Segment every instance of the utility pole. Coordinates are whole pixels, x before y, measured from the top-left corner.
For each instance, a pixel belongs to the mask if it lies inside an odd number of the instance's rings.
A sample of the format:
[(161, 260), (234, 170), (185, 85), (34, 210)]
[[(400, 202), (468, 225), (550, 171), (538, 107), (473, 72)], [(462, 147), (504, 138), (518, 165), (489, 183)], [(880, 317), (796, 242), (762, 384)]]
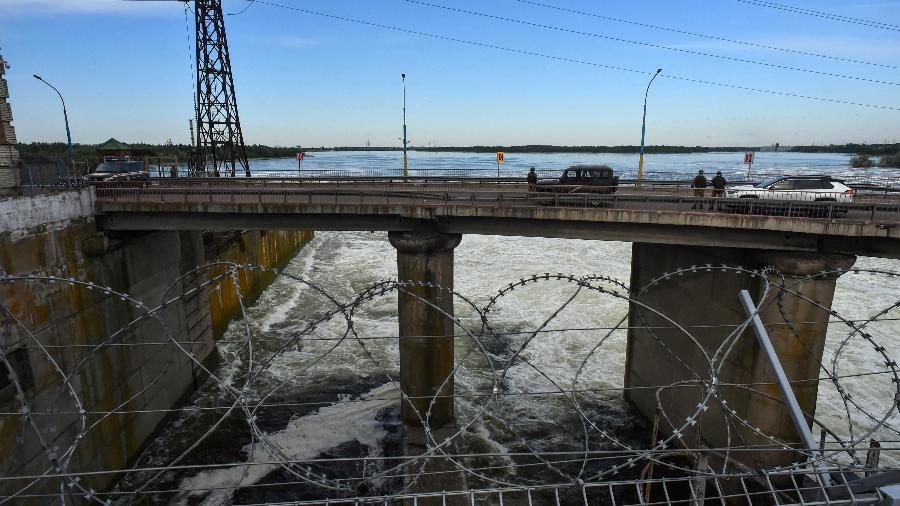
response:
[(248, 178), (252, 175), (246, 152), (239, 117), (221, 0), (194, 0), (196, 35), (196, 115), (195, 172), (205, 173), (209, 164), (215, 175), (220, 176), (224, 171), (234, 177), (239, 166)]
[(405, 76), (404, 72), (401, 76), (403, 83), (403, 173), (404, 177), (408, 177), (408, 165), (407, 142), (406, 108), (406, 95)]
[(645, 94), (643, 109), (642, 130), (639, 163), (637, 178), (637, 187), (640, 187), (642, 182), (645, 144), (646, 121), (647, 103), (647, 99), (649, 92), (650, 86), (657, 76), (661, 73), (662, 69), (660, 67), (653, 76), (648, 84)]

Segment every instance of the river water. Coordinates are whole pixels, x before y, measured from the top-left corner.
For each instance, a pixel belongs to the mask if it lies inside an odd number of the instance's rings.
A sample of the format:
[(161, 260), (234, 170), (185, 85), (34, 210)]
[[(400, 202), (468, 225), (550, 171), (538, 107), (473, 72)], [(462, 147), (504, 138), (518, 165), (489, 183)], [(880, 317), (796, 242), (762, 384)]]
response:
[[(256, 160), (251, 161), (251, 167), (256, 175), (275, 174), (291, 175), (312, 174), (318, 171), (336, 171), (350, 175), (396, 175), (402, 173), (402, 152), (317, 152), (308, 154), (301, 164), (292, 158)], [(754, 175), (809, 174), (824, 174), (845, 176), (864, 175), (893, 175), (897, 169), (870, 168), (866, 169), (851, 169), (849, 165), (850, 155), (826, 153), (757, 152), (751, 170)], [(638, 164), (638, 156), (633, 154), (587, 153), (507, 153), (500, 170), (502, 176), (524, 176), (531, 166), (541, 170), (561, 170), (575, 164), (606, 164), (624, 176), (634, 175)], [(743, 153), (709, 153), (661, 154), (646, 155), (644, 169), (648, 173), (662, 172), (693, 173), (701, 169), (714, 172), (720, 170), (727, 174), (747, 172), (747, 166), (743, 164)], [(409, 167), (416, 175), (450, 173), (463, 170), (476, 174), (480, 172), (487, 176), (496, 176), (497, 166), (494, 153), (439, 153), (411, 151), (409, 155)]]
[[(233, 322), (219, 346), (222, 360), (215, 374), (190, 401), (194, 409), (178, 415), (144, 454), (139, 466), (165, 466), (199, 440), (179, 465), (229, 464), (250, 461), (258, 465), (205, 470), (189, 469), (162, 473), (146, 490), (176, 490), (145, 495), (145, 502), (222, 504), (309, 499), (341, 495), (322, 487), (342, 478), (360, 495), (396, 491), (400, 482), (387, 478), (369, 479), (390, 468), (398, 451), (399, 414), (396, 390), (387, 379), (398, 376), (396, 293), (376, 294), (353, 309), (352, 322), (359, 339), (343, 339), (347, 324), (340, 314), (308, 330), (309, 325), (335, 305), (317, 290), (290, 277), (280, 277), (247, 312), (248, 335), (242, 322)], [(624, 299), (594, 291), (575, 292), (574, 283), (552, 279), (520, 286), (496, 299), (488, 318), (498, 339), (480, 339), (481, 351), (465, 333), (481, 330), (478, 314), (460, 297), (454, 306), (463, 326), (458, 329), (456, 390), (459, 425), (465, 427), (455, 451), (491, 455), (460, 460), (470, 470), (469, 487), (572, 482), (578, 476), (591, 477), (622, 461), (567, 462), (548, 467), (535, 458), (509, 458), (507, 452), (582, 451), (586, 437), (591, 449), (647, 448), (650, 427), (630, 412), (622, 398), (626, 331), (613, 329), (627, 315), (628, 303)], [(579, 276), (603, 276), (629, 284), (631, 243), (467, 235), (455, 252), (456, 290), (481, 308), (503, 288), (533, 274), (564, 273)], [(824, 365), (831, 370), (831, 357), (840, 350), (841, 386), (854, 399), (848, 409), (834, 384), (821, 382), (817, 417), (842, 437), (863, 435), (878, 426), (872, 437), (896, 441), (900, 422), (892, 411), (895, 387), (876, 348), (857, 334), (842, 346), (849, 332), (845, 326), (830, 325)], [(320, 232), (286, 267), (285, 274), (310, 281), (344, 304), (377, 282), (396, 278), (395, 252), (382, 232)], [(889, 274), (847, 273), (839, 279), (833, 308), (844, 318), (865, 321), (887, 307), (879, 322), (866, 323), (865, 331), (894, 358), (900, 344), (900, 311), (891, 306), (900, 300), (900, 285)], [(757, 167), (846, 174), (846, 155), (757, 154)], [(508, 155), (505, 168), (513, 172), (532, 165), (563, 167), (576, 163), (603, 163), (622, 168), (633, 162), (633, 155)], [(648, 169), (659, 170), (741, 167), (741, 153), (655, 156), (648, 157)], [(396, 163), (397, 153), (318, 153), (304, 165), (358, 167)], [(412, 163), (440, 167), (480, 163), (484, 155), (414, 153)], [(253, 415), (259, 431), (254, 437), (244, 411), (226, 412), (235, 399), (224, 390), (232, 387), (256, 403), (265, 398), (266, 406)], [(283, 469), (272, 462), (371, 456), (381, 463), (360, 466), (350, 461)], [(856, 268), (900, 272), (900, 261), (860, 257)], [(125, 479), (121, 490), (136, 490), (155, 473), (137, 472)], [(499, 395), (486, 403), (499, 372), (491, 370), (485, 355), (504, 368)], [(281, 168), (296, 160), (254, 161), (255, 168)], [(520, 357), (513, 354), (552, 315), (551, 323), (524, 347)], [(576, 404), (559, 393), (560, 388), (580, 390)], [(623, 294), (627, 291), (614, 281), (602, 280), (596, 283)], [(900, 462), (897, 453), (885, 449), (882, 462)], [(643, 464), (616, 477), (635, 477)], [(596, 425), (585, 430), (582, 417), (588, 417)], [(261, 372), (248, 383), (248, 369)], [(878, 423), (887, 412), (890, 428)]]

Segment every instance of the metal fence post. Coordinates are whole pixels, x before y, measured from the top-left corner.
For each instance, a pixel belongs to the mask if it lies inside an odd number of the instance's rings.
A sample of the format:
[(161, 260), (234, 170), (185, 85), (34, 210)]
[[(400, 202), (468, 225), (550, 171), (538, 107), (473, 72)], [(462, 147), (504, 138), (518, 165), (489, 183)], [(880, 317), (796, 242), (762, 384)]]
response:
[(706, 453), (701, 453), (697, 458), (696, 469), (697, 473), (691, 481), (691, 492), (692, 498), (690, 502), (692, 506), (702, 506), (705, 502), (707, 479), (703, 475), (708, 471), (709, 455)]
[(800, 436), (809, 459), (815, 459), (813, 465), (817, 470), (823, 486), (827, 487), (831, 485), (831, 477), (823, 461), (816, 459), (815, 454), (823, 455), (816, 450), (816, 443), (805, 417), (800, 407), (795, 394), (785, 373), (779, 358), (773, 347), (767, 332), (756, 310), (754, 303), (747, 290), (740, 290), (739, 299), (750, 319), (750, 325), (756, 335), (758, 343), (774, 372), (788, 411), (797, 431)]

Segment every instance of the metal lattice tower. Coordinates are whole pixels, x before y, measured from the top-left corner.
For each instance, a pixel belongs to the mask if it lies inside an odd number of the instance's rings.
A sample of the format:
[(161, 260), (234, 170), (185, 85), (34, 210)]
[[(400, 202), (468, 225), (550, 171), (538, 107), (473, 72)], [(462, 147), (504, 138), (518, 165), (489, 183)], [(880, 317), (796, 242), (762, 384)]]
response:
[(196, 46), (196, 120), (197, 132), (195, 150), (194, 170), (198, 173), (212, 172), (217, 176), (229, 174), (233, 177), (239, 167), (249, 178), (251, 174), (239, 118), (221, 0), (195, 0)]

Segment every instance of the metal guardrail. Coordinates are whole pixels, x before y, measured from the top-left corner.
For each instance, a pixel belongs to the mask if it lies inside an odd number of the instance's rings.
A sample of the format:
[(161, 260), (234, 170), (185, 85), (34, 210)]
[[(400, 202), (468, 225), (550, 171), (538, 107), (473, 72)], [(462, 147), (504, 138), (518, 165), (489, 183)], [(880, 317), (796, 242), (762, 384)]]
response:
[[(449, 188), (480, 188), (495, 191), (504, 191), (521, 188), (526, 182), (526, 178), (510, 177), (458, 178), (433, 176), (411, 177), (374, 176), (336, 177), (325, 176), (304, 178), (275, 176), (269, 177), (235, 178), (176, 178), (166, 177), (149, 179), (149, 184), (170, 187), (175, 186), (182, 187), (190, 185), (236, 187), (282, 187), (294, 185), (310, 186), (328, 184), (349, 188), (374, 184), (391, 189), (398, 188), (409, 189), (412, 185), (423, 186), (439, 186)], [(640, 190), (659, 191), (664, 188), (669, 192), (682, 188), (687, 193), (692, 192), (690, 180), (659, 180), (643, 181)], [(897, 197), (900, 192), (900, 188), (881, 187), (874, 184), (856, 185), (857, 193), (856, 198), (880, 195)], [(590, 192), (603, 192), (610, 191), (608, 187), (588, 185), (553, 185), (548, 187), (538, 186), (533, 188), (570, 193), (574, 190), (583, 189)], [(802, 195), (798, 200), (814, 200), (839, 196), (814, 192), (791, 192), (795, 195)], [(635, 187), (636, 180), (620, 180), (616, 189), (632, 191), (639, 191)], [(713, 192), (712, 187), (706, 187), (707, 192)], [(765, 190), (760, 190), (759, 195), (767, 194)]]
[[(277, 169), (269, 170), (256, 168), (254, 172), (254, 177), (298, 177), (307, 178), (340, 177), (352, 178), (359, 177), (403, 177), (402, 169), (367, 168), (303, 169)], [(452, 177), (497, 178), (497, 167), (483, 167), (443, 168), (432, 167), (428, 168), (411, 169), (408, 171), (409, 177), (417, 178), (422, 177)], [(670, 180), (692, 180), (696, 172), (683, 171), (665, 172), (644, 172), (643, 181)], [(536, 173), (539, 178), (558, 178), (567, 168), (536, 168)], [(746, 171), (723, 171), (723, 175), (731, 181), (744, 183), (748, 181)], [(501, 167), (501, 175), (508, 177), (525, 177), (529, 168), (518, 167), (514, 169)], [(637, 171), (621, 171), (617, 170), (613, 173), (622, 180), (627, 179), (637, 179)]]
[(19, 177), (20, 189), (24, 195), (34, 195), (84, 187), (86, 183), (83, 177), (88, 173), (87, 166), (84, 162), (67, 162), (63, 160), (32, 163), (20, 162), (18, 169), (20, 173)]
[[(345, 175), (341, 176), (322, 174), (299, 177), (290, 174), (284, 175), (257, 175), (251, 178), (209, 177), (182, 177), (177, 179), (185, 182), (226, 185), (234, 185), (238, 181), (244, 184), (292, 184), (335, 183), (348, 184), (369, 182), (424, 183), (438, 183), (448, 184), (452, 182), (469, 184), (482, 183), (506, 185), (526, 183), (526, 177), (497, 177), (493, 175), (478, 177), (463, 175), (458, 177), (454, 176), (422, 175), (409, 177), (384, 175)], [(845, 183), (858, 191), (900, 194), (900, 178), (889, 178), (885, 177), (871, 178), (854, 177), (845, 179)], [(641, 186), (649, 188), (670, 187), (690, 187), (694, 176), (669, 173), (656, 173), (653, 177), (640, 180)], [(619, 187), (635, 186), (639, 180), (625, 177), (619, 179)], [(729, 180), (728, 186), (754, 184), (755, 180)], [(166, 182), (176, 180), (163, 174), (159, 179)], [(151, 171), (151, 176), (158, 176), (158, 172)]]
[[(393, 178), (403, 177), (402, 169), (390, 170), (374, 169), (330, 169), (276, 170), (256, 169), (253, 177), (296, 177), (316, 179), (325, 177), (332, 178), (386, 177)], [(424, 169), (410, 169), (408, 177), (415, 178), (469, 177), (478, 178), (496, 178), (496, 168), (428, 168)], [(780, 168), (755, 170), (749, 174), (743, 170), (723, 170), (722, 174), (731, 184), (745, 184), (774, 177), (799, 175)], [(892, 176), (875, 174), (861, 175), (846, 175), (830, 174), (834, 179), (842, 181), (849, 185), (868, 185), (900, 189), (900, 176)], [(643, 174), (642, 181), (691, 181), (697, 174), (696, 170), (690, 171), (650, 171)], [(535, 168), (539, 178), (557, 178), (567, 169), (563, 168)], [(637, 181), (637, 172), (632, 170), (614, 170), (614, 174), (622, 181)], [(504, 177), (526, 177), (527, 169), (518, 171), (520, 175), (509, 175), (513, 170), (502, 168), (500, 172), (508, 175)], [(715, 170), (710, 169), (705, 172), (708, 178), (715, 174)]]
[(429, 207), (555, 207), (589, 209), (612, 209), (702, 213), (713, 214), (737, 214), (823, 219), (856, 222), (875, 222), (892, 225), (900, 222), (900, 198), (887, 196), (866, 201), (859, 199), (852, 202), (779, 200), (693, 196), (690, 191), (659, 194), (651, 191), (605, 194), (577, 192), (573, 193), (509, 191), (479, 187), (466, 189), (462, 187), (429, 189), (412, 186), (365, 189), (350, 189), (343, 186), (332, 188), (317, 188), (313, 185), (257, 184), (236, 186), (219, 184), (185, 184), (168, 179), (164, 184), (158, 181), (146, 182), (98, 183), (96, 187), (97, 202), (174, 203), (240, 203), (313, 205), (320, 204), (373, 205)]
[[(596, 483), (538, 485), (531, 487), (502, 487), (452, 491), (398, 494), (387, 496), (371, 496), (294, 501), (268, 504), (356, 506), (366, 505), (469, 504), (575, 505), (590, 506), (601, 504), (618, 506), (657, 505), (683, 505), (724, 504), (745, 505), (776, 504), (784, 506), (853, 505), (875, 505), (896, 504), (890, 478), (897, 479), (896, 472), (880, 469), (881, 479), (862, 479), (823, 487), (814, 474), (804, 469), (780, 471), (761, 471), (757, 474), (721, 474), (710, 471), (693, 476), (609, 481)], [(828, 471), (847, 476), (847, 470), (835, 468)]]

